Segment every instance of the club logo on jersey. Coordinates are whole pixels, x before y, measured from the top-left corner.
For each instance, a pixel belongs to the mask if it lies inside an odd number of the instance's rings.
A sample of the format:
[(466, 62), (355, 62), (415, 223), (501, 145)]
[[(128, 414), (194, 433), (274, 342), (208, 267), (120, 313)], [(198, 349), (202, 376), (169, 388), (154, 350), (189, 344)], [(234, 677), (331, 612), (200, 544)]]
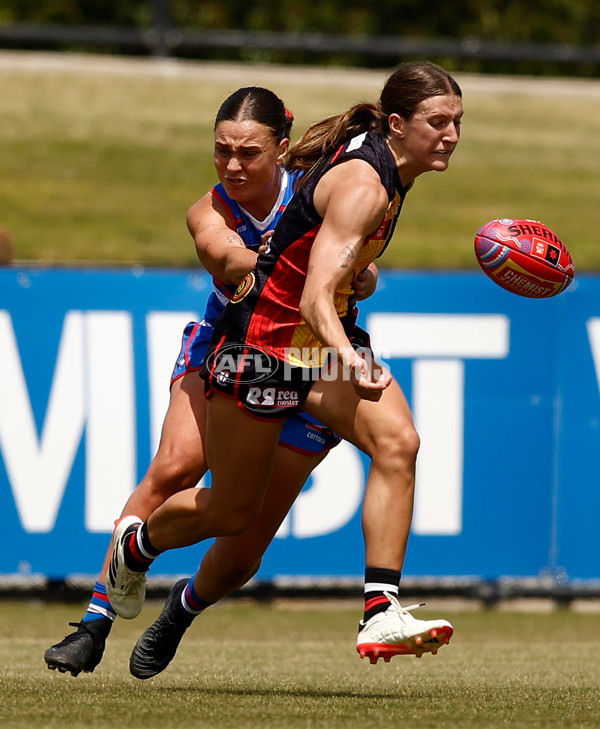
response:
[(206, 364), (216, 382), (222, 385), (229, 384), (253, 384), (264, 380), (270, 377), (277, 371), (279, 364), (275, 356), (266, 349), (242, 344), (233, 344), (224, 346), (214, 351), (207, 357)]
[(244, 299), (253, 288), (256, 280), (254, 273), (250, 272), (243, 280), (239, 285), (234, 294), (231, 300), (232, 303), (238, 303)]

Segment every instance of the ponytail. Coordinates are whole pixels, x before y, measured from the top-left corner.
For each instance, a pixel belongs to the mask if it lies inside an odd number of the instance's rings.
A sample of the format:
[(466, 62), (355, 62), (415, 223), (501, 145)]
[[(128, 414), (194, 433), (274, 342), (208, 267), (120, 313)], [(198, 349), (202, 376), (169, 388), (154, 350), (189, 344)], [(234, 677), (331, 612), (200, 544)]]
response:
[(344, 113), (327, 118), (310, 126), (290, 151), (287, 164), (288, 169), (309, 173), (322, 158), (332, 153), (342, 144), (349, 139), (367, 131), (373, 131), (377, 133), (388, 133), (387, 120), (379, 104), (367, 103), (362, 103), (356, 105)]

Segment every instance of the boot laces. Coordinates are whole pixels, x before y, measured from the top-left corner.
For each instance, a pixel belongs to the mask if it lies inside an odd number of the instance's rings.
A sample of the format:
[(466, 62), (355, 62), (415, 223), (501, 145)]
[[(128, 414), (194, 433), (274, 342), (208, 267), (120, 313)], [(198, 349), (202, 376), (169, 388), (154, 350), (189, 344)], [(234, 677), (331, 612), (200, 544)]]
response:
[(418, 608), (426, 605), (426, 603), (419, 603), (404, 607), (402, 606), (396, 596), (384, 590), (384, 595), (388, 598), (391, 604), (391, 609), (396, 612), (402, 617), (404, 618), (408, 615), (410, 618), (415, 618), (409, 612)]

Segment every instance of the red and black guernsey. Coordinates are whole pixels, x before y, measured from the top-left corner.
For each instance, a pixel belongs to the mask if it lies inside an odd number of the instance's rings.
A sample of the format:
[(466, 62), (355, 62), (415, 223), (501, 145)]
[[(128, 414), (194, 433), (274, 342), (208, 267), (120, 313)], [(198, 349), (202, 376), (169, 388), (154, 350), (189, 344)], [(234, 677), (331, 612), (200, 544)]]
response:
[[(379, 228), (365, 239), (352, 271), (336, 292), (334, 302), (339, 317), (343, 318), (348, 312), (348, 299), (353, 295), (352, 280), (383, 252), (392, 237), (407, 189), (402, 187), (393, 156), (384, 139), (375, 133), (365, 132), (347, 142), (315, 169), (293, 197), (277, 224), (268, 252), (259, 256), (255, 270), (244, 279), (223, 313), (216, 322), (214, 342), (219, 339), (267, 348), (280, 360), (299, 366), (307, 366), (306, 361), (297, 360), (293, 353), (306, 348), (313, 352), (324, 347), (300, 316), (299, 305), (306, 277), (312, 244), (323, 222), (313, 205), (313, 194), (318, 182), (329, 169), (349, 159), (362, 159), (369, 163), (378, 173), (388, 196), (388, 208)], [(312, 355), (312, 366), (318, 365)]]

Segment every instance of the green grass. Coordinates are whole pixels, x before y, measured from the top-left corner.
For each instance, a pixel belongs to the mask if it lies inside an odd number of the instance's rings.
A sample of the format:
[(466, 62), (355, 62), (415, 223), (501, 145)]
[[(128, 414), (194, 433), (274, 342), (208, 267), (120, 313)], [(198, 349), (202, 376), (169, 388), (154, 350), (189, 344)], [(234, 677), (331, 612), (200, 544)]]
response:
[(193, 726), (199, 729), (290, 729), (322, 727), (326, 729), (365, 729), (403, 726), (412, 729), (496, 729), (502, 727), (592, 728), (598, 726), (600, 661), (597, 615), (560, 611), (547, 614), (440, 610), (453, 622), (456, 632), (451, 644), (435, 656), (393, 658), (390, 663), (373, 666), (358, 657), (353, 646), (359, 604), (320, 609), (294, 602), (287, 610), (236, 601), (210, 609), (192, 625), (172, 665), (161, 675), (144, 683), (129, 676), (127, 661), (135, 640), (160, 611), (156, 604), (149, 604), (138, 620), (118, 621), (109, 640), (105, 658), (93, 674), (82, 674), (77, 678), (47, 670), (42, 658), (46, 648), (65, 634), (68, 620), (78, 619), (83, 607), (0, 602), (0, 725), (5, 729), (69, 729), (77, 727), (148, 729)]
[[(234, 64), (189, 63), (183, 64), (93, 58), (79, 71), (77, 61), (59, 63), (65, 56), (0, 54), (0, 148), (0, 226), (11, 231), (18, 260), (66, 263), (74, 261), (179, 266), (197, 266), (196, 256), (184, 224), (186, 209), (216, 181), (212, 165), (212, 123), (222, 99), (241, 85), (255, 84), (271, 87), (296, 114), (294, 140), (309, 123), (363, 100), (376, 100), (387, 73), (378, 71), (305, 69)], [(600, 271), (600, 253), (596, 233), (600, 144), (596, 121), (600, 116), (600, 81), (569, 80), (552, 83), (545, 80), (458, 76), (464, 91), (465, 113), (463, 139), (447, 173), (422, 176), (407, 200), (394, 242), (380, 263), (392, 268), (475, 268), (472, 242), (475, 231), (488, 220), (505, 216), (541, 219), (567, 242), (579, 271)]]

